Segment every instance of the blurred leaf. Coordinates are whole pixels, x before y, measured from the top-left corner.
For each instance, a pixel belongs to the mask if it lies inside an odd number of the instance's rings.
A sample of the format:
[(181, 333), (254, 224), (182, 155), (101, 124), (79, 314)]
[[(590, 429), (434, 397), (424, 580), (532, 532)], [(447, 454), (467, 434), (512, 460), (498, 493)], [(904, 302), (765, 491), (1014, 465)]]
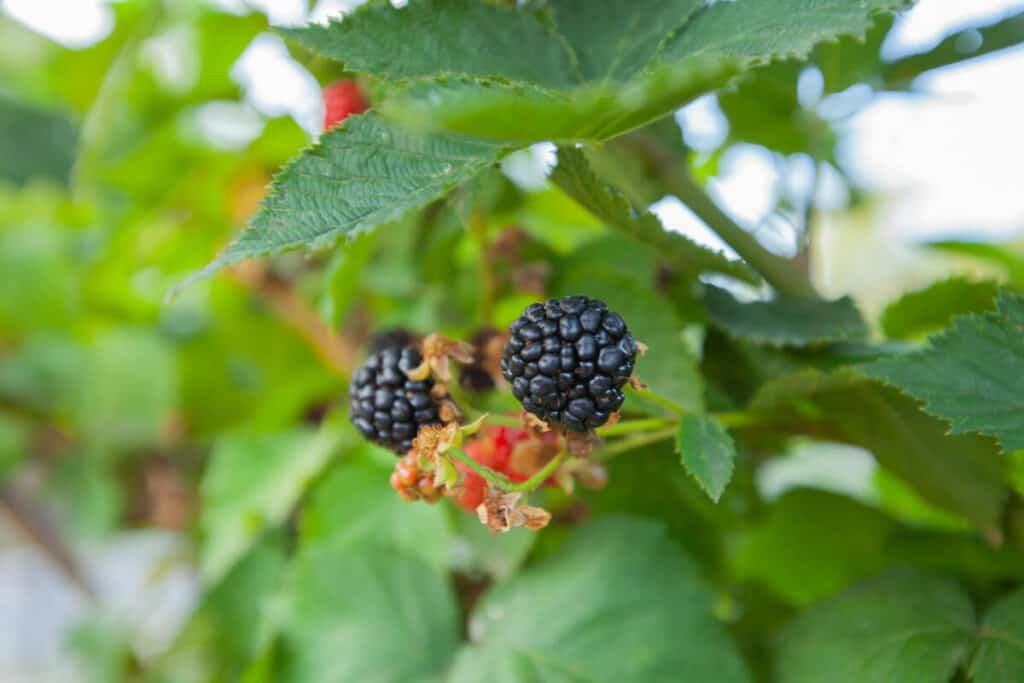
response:
[[(393, 468), (366, 456), (368, 447), (360, 447), (335, 467), (325, 479), (316, 486), (308, 503), (304, 507), (301, 520), (303, 544), (328, 543), (334, 548), (347, 544), (360, 547), (370, 542), (393, 547), (440, 570), (447, 566), (451, 552), (452, 536), (443, 506), (412, 505), (401, 499), (388, 483)], [(388, 459), (396, 460), (388, 453)]]
[(1013, 281), (1024, 284), (1024, 255), (1021, 251), (1019, 246), (993, 244), (978, 242), (946, 241), (939, 241), (924, 244), (928, 248), (942, 252), (956, 255), (969, 257), (997, 265), (1005, 269)]
[(48, 329), (54, 330), (70, 326), (79, 301), (79, 285), (73, 253), (73, 246), (67, 234), (45, 225), (31, 225), (0, 231), (0, 272), (4, 273), (0, 281), (0, 329), (5, 337)]
[(692, 413), (682, 416), (676, 441), (676, 448), (682, 459), (682, 463), (711, 499), (717, 503), (731, 479), (736, 455), (735, 445), (729, 433), (712, 417)]
[(325, 289), (322, 307), (323, 315), (332, 327), (340, 326), (354, 301), (358, 291), (361, 272), (373, 254), (375, 242), (374, 233), (350, 240), (344, 249), (337, 250), (325, 273)]
[(955, 434), (978, 433), (996, 436), (1005, 452), (1024, 448), (1024, 395), (1021, 391), (1020, 379), (1024, 376), (1024, 297), (1003, 291), (998, 298), (998, 311), (956, 318), (948, 330), (929, 339), (929, 347), (920, 351), (877, 361), (861, 367), (865, 373), (895, 386), (921, 400), (928, 412), (949, 421)]
[(884, 515), (851, 499), (822, 491), (799, 489), (785, 494), (769, 507), (765, 516), (744, 533), (732, 561), (738, 579), (761, 581), (791, 604), (804, 607), (831, 595), (852, 581), (872, 575), (884, 566), (887, 541), (894, 526)]
[(880, 464), (909, 484), (926, 500), (940, 507), (966, 517), (988, 534), (996, 534), (1006, 495), (1006, 463), (993, 440), (975, 435), (949, 436), (946, 423), (919, 410), (912, 399), (893, 389), (870, 382), (859, 381), (855, 369), (841, 368), (830, 373), (807, 369), (783, 378), (755, 399), (755, 407), (784, 419), (786, 412), (797, 424), (806, 422), (827, 426), (832, 437), (870, 450)]
[(647, 212), (638, 212), (618, 191), (602, 182), (592, 171), (582, 151), (573, 147), (561, 147), (558, 152), (558, 164), (551, 176), (551, 180), (570, 196), (609, 226), (619, 230), (632, 239), (657, 251), (658, 255), (682, 270), (694, 276), (709, 271), (730, 275), (752, 283), (758, 282), (759, 278), (743, 262), (730, 260), (723, 255), (700, 246), (678, 233), (666, 231), (657, 217)]
[(11, 99), (0, 92), (0, 179), (20, 184), (35, 178), (47, 178), (62, 183), (67, 183), (75, 156), (78, 135), (75, 125), (64, 115), (55, 111), (37, 108)]
[(312, 24), (302, 28), (282, 29), (283, 34), (299, 41), (323, 55), (342, 62), (346, 70), (396, 80), (440, 74), (461, 74), (535, 83), (555, 88), (571, 85), (575, 80), (569, 55), (552, 31), (533, 15), (508, 6), (471, 0), (415, 0), (399, 11), (387, 4), (371, 3), (326, 25)]
[(286, 653), (291, 655), (291, 665), (284, 680), (290, 683), (412, 683), (438, 680), (457, 645), (459, 634), (457, 606), (445, 577), (416, 557), (368, 544), (354, 554), (348, 542), (315, 544), (303, 549), (297, 558), (287, 592), (289, 612), (284, 632)]
[(457, 513), (455, 524), (456, 534), (452, 551), (452, 569), (473, 576), (485, 575), (496, 580), (506, 579), (514, 574), (526, 560), (528, 555), (535, 545), (538, 535), (525, 529), (514, 529), (507, 533), (495, 534), (481, 524), (475, 514), (461, 511)]
[(724, 289), (708, 286), (705, 295), (708, 320), (730, 335), (755, 342), (777, 346), (806, 346), (862, 339), (867, 336), (868, 329), (852, 299), (846, 297), (832, 301), (778, 296), (770, 301), (740, 302)]
[(166, 430), (177, 400), (177, 367), (175, 355), (167, 343), (160, 337), (142, 329), (123, 328), (104, 332), (89, 346), (80, 382), (76, 387), (73, 418), (83, 437), (92, 443), (127, 449), (135, 449), (159, 443)]
[(7, 478), (26, 454), (29, 445), (30, 429), (26, 421), (0, 412), (0, 482)]
[(1017, 590), (994, 605), (988, 612), (982, 621), (979, 632), (979, 643), (970, 666), (971, 680), (977, 683), (998, 683), (1024, 679), (1024, 590)]
[(880, 683), (894, 681), (905, 683), (935, 683), (949, 680), (968, 657), (974, 625), (974, 610), (969, 600), (954, 582), (902, 570), (857, 585), (807, 611), (785, 630), (778, 657), (779, 683), (820, 683), (823, 679), (833, 683)]
[(324, 134), (316, 145), (306, 150), (278, 174), (262, 209), (252, 220), (249, 227), (210, 264), (184, 282), (179, 288), (231, 264), (253, 257), (279, 253), (299, 248), (318, 249), (331, 246), (392, 220), (437, 198), (497, 160), (501, 149), (493, 145), (448, 137), (415, 136), (389, 125), (371, 113), (350, 117), (345, 123)]
[[(491, 590), (476, 607), (469, 620), (472, 643), (461, 649), (450, 678), (453, 682), (490, 680), (587, 681), (715, 681), (721, 683), (751, 680), (725, 629), (712, 617), (713, 597), (692, 561), (667, 539), (660, 525), (624, 518), (600, 520), (576, 531), (556, 555)], [(624, 629), (623, 615), (628, 615), (629, 627)]]
[(349, 431), (327, 422), (318, 433), (305, 429), (269, 434), (241, 434), (223, 437), (215, 446), (209, 467), (202, 481), (201, 490), (203, 504), (200, 525), (204, 535), (200, 564), (203, 577), (209, 582), (215, 582), (269, 529), (283, 522), (314, 477), (319, 473), (339, 447), (350, 438)]
[(908, 293), (888, 305), (882, 315), (881, 323), (887, 338), (912, 339), (941, 330), (949, 325), (955, 316), (970, 313), (978, 313), (993, 308), (998, 291), (998, 285), (990, 281), (975, 282), (962, 277), (954, 277), (934, 283), (923, 289)]
[(13, 352), (0, 358), (0, 396), (36, 412), (65, 417), (73, 404), (80, 385), (87, 356), (85, 349), (63, 337), (46, 334), (37, 334), (30, 337)]

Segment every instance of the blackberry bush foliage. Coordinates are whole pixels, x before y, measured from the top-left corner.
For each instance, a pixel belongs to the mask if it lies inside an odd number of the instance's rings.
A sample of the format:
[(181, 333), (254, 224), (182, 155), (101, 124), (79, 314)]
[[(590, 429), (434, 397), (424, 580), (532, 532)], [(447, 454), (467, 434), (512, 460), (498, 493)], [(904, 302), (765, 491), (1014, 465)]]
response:
[(622, 388), (632, 375), (637, 352), (637, 345), (621, 316), (601, 301), (581, 296), (571, 296), (529, 306), (510, 328), (510, 337), (505, 347), (501, 367), (505, 380), (510, 383), (513, 394), (526, 410), (543, 420), (576, 432), (586, 431), (603, 425), (622, 405), (624, 398)]
[[(0, 604), (0, 621), (50, 643), (75, 643), (67, 661), (33, 663), (29, 670), (103, 671), (106, 681), (388, 682), (799, 683), (1020, 683), (1024, 669), (1024, 250), (1018, 242), (916, 246), (958, 255), (917, 268), (887, 268), (879, 246), (823, 234), (837, 224), (870, 227), (884, 201), (847, 169), (836, 143), (864, 133), (836, 128), (835, 104), (861, 106), (876, 93), (915, 89), (916, 106), (928, 106), (920, 74), (1020, 43), (1024, 16), (1010, 16), (940, 39), (923, 53), (882, 60), (881, 49), (908, 0), (421, 0), (296, 4), (359, 5), (343, 18), (272, 28), (263, 13), (224, 13), (216, 3), (126, 0), (108, 5), (116, 26), (95, 46), (71, 50), (29, 33), (10, 12), (0, 22), (0, 508), (12, 530), (3, 540), (49, 576), (47, 591), (96, 595), (55, 619)], [(772, 159), (778, 197), (765, 219), (774, 231), (791, 230), (792, 257), (764, 247), (762, 226), (739, 222), (706, 189), (738, 146)], [(174, 580), (174, 617), (112, 624), (92, 569), (121, 561), (107, 550), (157, 528), (160, 541), (131, 561), (161, 595), (166, 576)], [(254, 113), (246, 102), (268, 85), (248, 46), (265, 45), (271, 30), (322, 88), (323, 121), (302, 101), (286, 108), (302, 120)], [(710, 95), (728, 122), (728, 135), (695, 152), (686, 105)], [(719, 239), (696, 242), (662, 222), (680, 204)], [(209, 115), (239, 110), (261, 119), (228, 140)], [(859, 202), (849, 210), (822, 203), (821, 187), (846, 184)], [(154, 54), (185, 46), (191, 67), (174, 76)], [(826, 297), (818, 274), (849, 274), (848, 260), (873, 266), (863, 277), (832, 278)], [(945, 278), (915, 291), (920, 275), (945, 265)], [(0, 668), (24, 661), (0, 642)], [(182, 280), (194, 286), (164, 306), (166, 292)], [(904, 292), (884, 307), (878, 292)], [(75, 633), (45, 631), (72, 622)]]

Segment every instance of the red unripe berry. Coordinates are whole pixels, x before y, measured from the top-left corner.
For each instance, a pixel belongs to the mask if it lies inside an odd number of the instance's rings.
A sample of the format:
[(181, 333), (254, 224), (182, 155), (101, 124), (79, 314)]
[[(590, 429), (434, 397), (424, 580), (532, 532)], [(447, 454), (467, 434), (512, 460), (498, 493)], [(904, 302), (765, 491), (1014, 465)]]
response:
[(325, 87), (322, 91), (325, 112), (324, 119), (324, 127), (325, 131), (342, 122), (350, 115), (364, 113), (367, 108), (367, 104), (362, 95), (356, 82), (350, 79), (341, 79)]
[[(516, 445), (531, 438), (529, 433), (523, 429), (498, 426), (483, 429), (465, 448), (465, 452), (477, 462), (505, 475), (512, 481), (521, 482), (529, 478), (529, 474), (512, 469), (511, 463), (512, 455)], [(473, 511), (483, 500), (485, 485), (484, 479), (474, 472), (467, 465), (456, 461), (457, 470), (464, 473), (462, 494), (456, 500), (457, 504), (469, 511)]]

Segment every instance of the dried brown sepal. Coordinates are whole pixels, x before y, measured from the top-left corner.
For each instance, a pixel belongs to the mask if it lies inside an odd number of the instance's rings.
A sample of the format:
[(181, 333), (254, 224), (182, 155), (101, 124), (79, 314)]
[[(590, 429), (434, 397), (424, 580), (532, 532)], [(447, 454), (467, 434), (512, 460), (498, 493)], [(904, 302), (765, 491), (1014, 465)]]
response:
[(621, 419), (621, 413), (617, 411), (612, 413), (611, 413), (608, 419), (602, 427), (608, 427), (617, 424)]
[(605, 488), (608, 482), (608, 471), (602, 463), (583, 462), (578, 469), (574, 471), (575, 478), (583, 488), (594, 490), (599, 490)]
[(629, 378), (628, 382), (629, 386), (638, 391), (641, 391), (647, 388), (647, 385), (640, 380), (638, 376), (634, 374)]
[(551, 519), (551, 514), (542, 508), (520, 504), (522, 493), (506, 493), (488, 485), (483, 500), (476, 510), (480, 521), (494, 533), (504, 533), (516, 527), (522, 527), (532, 531), (537, 531), (547, 526)]
[(566, 439), (566, 445), (569, 452), (573, 457), (583, 458), (587, 458), (601, 446), (602, 440), (593, 431), (581, 432), (566, 431), (565, 435)]
[(562, 447), (560, 439), (538, 439), (534, 438), (516, 444), (513, 448), (509, 463), (512, 470), (531, 476), (540, 470), (559, 454)]
[(447, 398), (440, 401), (438, 405), (439, 416), (442, 422), (453, 424), (461, 423), (464, 413), (452, 399)]
[(439, 454), (446, 452), (455, 442), (459, 431), (459, 425), (453, 421), (443, 424), (435, 424), (423, 425), (419, 430), (413, 442), (413, 451), (420, 461), (433, 462)]
[(525, 429), (537, 433), (546, 433), (552, 430), (552, 426), (532, 413), (524, 411), (522, 414), (522, 421)]
[(421, 354), (423, 359), (420, 365), (406, 372), (407, 377), (415, 381), (421, 381), (430, 376), (431, 370), (443, 382), (451, 381), (451, 373), (449, 365), (449, 359), (453, 359), (461, 363), (469, 364), (473, 362), (475, 354), (474, 347), (468, 343), (448, 338), (438, 333), (432, 333), (423, 340), (421, 347)]
[(645, 356), (649, 348), (644, 342), (636, 341), (637, 350), (637, 354), (641, 357)]

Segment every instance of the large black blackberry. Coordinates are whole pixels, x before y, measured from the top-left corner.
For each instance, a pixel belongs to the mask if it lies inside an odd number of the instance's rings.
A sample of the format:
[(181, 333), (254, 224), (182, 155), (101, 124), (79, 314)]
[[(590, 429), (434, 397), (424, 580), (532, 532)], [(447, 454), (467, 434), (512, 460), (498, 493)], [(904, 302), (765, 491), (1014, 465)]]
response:
[(505, 379), (511, 384), (513, 393), (527, 411), (548, 422), (579, 432), (599, 427), (620, 407), (624, 399), (622, 388), (632, 374), (638, 347), (621, 316), (609, 310), (603, 302), (583, 296), (571, 296), (527, 307), (521, 317), (510, 326), (511, 336), (504, 349), (501, 367)]
[(431, 394), (435, 382), (432, 377), (417, 382), (408, 378), (404, 372), (419, 366), (422, 360), (419, 350), (412, 346), (388, 346), (370, 355), (366, 363), (355, 372), (350, 387), (352, 422), (366, 438), (401, 454), (409, 451), (420, 426), (428, 424), (437, 424), (441, 422), (436, 401)]

